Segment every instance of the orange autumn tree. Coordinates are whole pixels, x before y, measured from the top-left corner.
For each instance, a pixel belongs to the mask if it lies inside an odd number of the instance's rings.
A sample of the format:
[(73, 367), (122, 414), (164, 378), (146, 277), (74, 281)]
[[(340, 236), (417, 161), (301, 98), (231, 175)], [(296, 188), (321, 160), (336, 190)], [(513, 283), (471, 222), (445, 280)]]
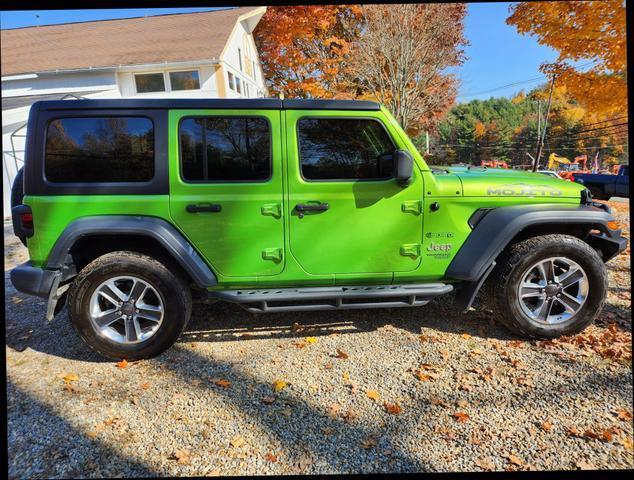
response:
[(268, 87), (272, 95), (283, 93), (286, 98), (317, 98), (350, 97), (354, 89), (349, 82), (349, 78), (346, 74), (347, 61), (352, 43), (359, 32), (360, 7), (355, 5), (312, 5), (310, 6), (270, 6), (256, 28), (254, 35)]
[[(555, 63), (541, 66), (544, 73), (557, 75), (557, 84), (565, 86), (569, 94), (579, 101), (590, 112), (589, 119), (608, 118), (627, 114), (626, 38), (625, 2), (620, 0), (594, 1), (521, 2), (510, 7), (511, 14), (506, 23), (516, 26), (520, 33), (537, 36), (538, 43), (549, 46), (558, 51), (559, 55)], [(575, 68), (569, 64), (573, 61), (586, 65), (592, 62), (590, 68)]]

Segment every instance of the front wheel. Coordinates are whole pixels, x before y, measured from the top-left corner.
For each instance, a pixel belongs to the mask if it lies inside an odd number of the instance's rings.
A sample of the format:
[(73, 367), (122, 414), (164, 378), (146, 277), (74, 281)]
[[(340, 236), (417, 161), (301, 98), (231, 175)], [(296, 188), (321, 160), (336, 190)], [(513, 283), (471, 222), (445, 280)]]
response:
[(496, 317), (513, 332), (524, 336), (553, 338), (579, 332), (592, 323), (602, 308), (607, 292), (607, 275), (603, 261), (590, 246), (578, 238), (566, 235), (547, 235), (528, 239), (515, 244), (501, 257), (488, 282), (489, 297)]
[(81, 337), (94, 351), (110, 359), (125, 359), (134, 360), (156, 356), (171, 346), (177, 339), (189, 320), (191, 312), (191, 293), (185, 281), (154, 258), (134, 252), (120, 251), (103, 255), (84, 267), (74, 281), (69, 292), (69, 306), (71, 322)]

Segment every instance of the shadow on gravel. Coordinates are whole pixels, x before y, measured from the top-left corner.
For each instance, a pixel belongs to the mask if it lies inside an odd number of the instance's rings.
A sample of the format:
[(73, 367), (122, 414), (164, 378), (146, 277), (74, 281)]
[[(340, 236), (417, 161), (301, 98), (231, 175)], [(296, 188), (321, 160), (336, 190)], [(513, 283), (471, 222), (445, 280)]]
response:
[[(71, 425), (68, 421), (40, 400), (19, 388), (11, 381), (7, 380), (8, 456), (8, 478), (82, 478), (89, 472), (91, 477), (119, 477), (123, 475), (134, 477), (156, 477), (160, 474), (148, 466), (131, 458), (122, 457), (120, 453), (105, 443), (88, 437), (84, 432)], [(41, 419), (34, 424), (25, 424), (19, 421), (21, 414), (28, 410), (31, 417)]]
[[(381, 425), (360, 425), (354, 421), (347, 423), (340, 419), (330, 418), (325, 410), (295, 397), (292, 393), (293, 385), (273, 394), (271, 383), (249, 375), (227, 362), (221, 362), (176, 345), (166, 354), (148, 361), (151, 365), (159, 370), (169, 370), (187, 384), (196, 381), (209, 390), (210, 394), (219, 396), (226, 402), (241, 410), (245, 417), (255, 419), (268, 434), (273, 442), (282, 444), (290, 454), (289, 462), (296, 465), (305, 473), (310, 473), (309, 464), (320, 462), (322, 467), (330, 467), (333, 472), (350, 473), (362, 473), (382, 471), (422, 472), (431, 470), (427, 465), (407, 454), (395, 441), (398, 435), (390, 435), (392, 421), (396, 432), (400, 424), (398, 416)], [(361, 444), (369, 438), (375, 438), (377, 442), (376, 464), (367, 463), (355, 469), (346, 468), (354, 459), (368, 457)], [(231, 387), (226, 389), (214, 386), (209, 376), (221, 376), (231, 382)], [(422, 405), (418, 413), (423, 417), (430, 415), (429, 406)], [(263, 408), (263, 399), (272, 396), (276, 398), (272, 404)], [(284, 408), (292, 411), (291, 415), (280, 413)], [(387, 456), (381, 454), (387, 449), (392, 452)], [(325, 434), (323, 429), (330, 429), (332, 434)]]

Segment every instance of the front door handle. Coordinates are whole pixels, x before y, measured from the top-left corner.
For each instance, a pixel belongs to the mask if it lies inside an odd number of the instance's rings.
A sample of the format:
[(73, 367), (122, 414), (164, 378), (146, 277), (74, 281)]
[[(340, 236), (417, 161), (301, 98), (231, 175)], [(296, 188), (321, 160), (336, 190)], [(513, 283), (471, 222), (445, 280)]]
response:
[(186, 206), (186, 210), (188, 213), (211, 212), (221, 212), (221, 204), (191, 204)]
[(316, 203), (314, 204), (297, 204), (295, 208), (297, 210), (299, 218), (303, 218), (305, 212), (311, 211), (320, 212), (325, 211), (329, 209), (329, 203)]

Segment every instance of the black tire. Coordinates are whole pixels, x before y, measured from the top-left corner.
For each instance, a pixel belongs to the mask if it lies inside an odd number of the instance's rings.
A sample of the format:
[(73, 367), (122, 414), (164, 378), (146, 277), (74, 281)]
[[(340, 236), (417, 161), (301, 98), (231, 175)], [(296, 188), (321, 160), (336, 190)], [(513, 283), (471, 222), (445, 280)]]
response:
[[(153, 258), (136, 252), (119, 251), (106, 254), (94, 260), (80, 271), (69, 290), (69, 314), (71, 322), (82, 339), (97, 353), (109, 359), (118, 360), (122, 359), (135, 360), (154, 357), (172, 346), (176, 341), (189, 321), (192, 305), (191, 292), (185, 280), (168, 269), (165, 265)], [(163, 319), (155, 333), (144, 341), (132, 344), (119, 343), (99, 334), (93, 326), (89, 316), (89, 305), (92, 294), (108, 278), (126, 275), (137, 277), (152, 286), (162, 298), (164, 307)]]
[[(576, 237), (555, 234), (531, 238), (514, 244), (498, 258), (496, 266), (487, 281), (487, 290), (490, 306), (496, 319), (513, 332), (522, 336), (534, 338), (551, 338), (579, 333), (594, 321), (604, 304), (608, 285), (607, 274), (602, 258), (587, 244)], [(588, 292), (585, 302), (573, 316), (560, 323), (545, 325), (530, 318), (521, 308), (518, 291), (522, 277), (530, 267), (542, 259), (547, 259), (553, 257), (562, 257), (576, 262), (586, 274), (588, 283)]]
[[(18, 170), (18, 171), (14, 179), (11, 189), (11, 196), (10, 200), (11, 208), (22, 204), (24, 196), (23, 171), (23, 167)], [(18, 236), (18, 237), (24, 246), (27, 246), (26, 237), (22, 236)]]

